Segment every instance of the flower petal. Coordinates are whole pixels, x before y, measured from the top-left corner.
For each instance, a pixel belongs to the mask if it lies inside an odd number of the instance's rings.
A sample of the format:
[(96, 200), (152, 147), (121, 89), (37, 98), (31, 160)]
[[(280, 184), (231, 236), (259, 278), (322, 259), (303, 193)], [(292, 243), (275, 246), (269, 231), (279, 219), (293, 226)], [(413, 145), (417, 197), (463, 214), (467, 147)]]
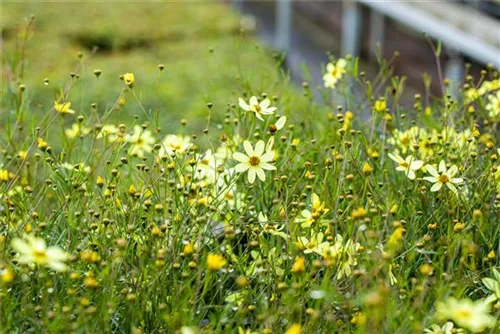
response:
[(264, 141), (260, 140), (256, 143), (254, 153), (254, 155), (261, 157), (263, 155), (265, 147), (265, 145)]
[(241, 108), (246, 111), (248, 111), (250, 108), (248, 104), (241, 98), (239, 98), (239, 104), (240, 108)]
[(275, 152), (273, 151), (269, 151), (265, 153), (265, 154), (260, 157), (261, 162), (268, 162), (273, 160), (275, 155)]
[(440, 182), (435, 183), (433, 186), (432, 186), (430, 190), (432, 191), (430, 192), (435, 192), (440, 190), (443, 184)]
[(276, 167), (268, 163), (265, 162), (261, 164), (261, 168), (267, 170), (276, 170)]
[(243, 143), (244, 148), (246, 153), (248, 156), (252, 156), (254, 155), (254, 151), (252, 146), (250, 142), (246, 140)]
[(248, 180), (250, 184), (253, 184), (255, 180), (256, 176), (256, 172), (254, 168), (252, 168), (248, 170)]
[(261, 181), (265, 181), (266, 178), (264, 170), (261, 168), (255, 168), (256, 173), (259, 178)]
[(239, 152), (235, 152), (233, 155), (233, 159), (238, 161), (241, 162), (248, 162), (249, 158), (248, 156), (244, 154)]
[(429, 165), (425, 165), (427, 166), (425, 167), (428, 173), (435, 177), (439, 177), (440, 176), (439, 174), (433, 166), (428, 164)]
[(249, 169), (249, 165), (244, 163), (241, 163), (235, 166), (235, 171), (240, 173), (244, 172)]

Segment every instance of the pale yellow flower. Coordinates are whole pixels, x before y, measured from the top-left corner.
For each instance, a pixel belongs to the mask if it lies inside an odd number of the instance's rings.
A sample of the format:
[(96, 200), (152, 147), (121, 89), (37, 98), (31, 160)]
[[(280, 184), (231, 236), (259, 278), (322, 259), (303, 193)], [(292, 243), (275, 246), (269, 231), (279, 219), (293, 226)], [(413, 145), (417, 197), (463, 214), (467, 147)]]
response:
[(162, 157), (168, 156), (172, 157), (176, 155), (180, 155), (187, 151), (191, 147), (192, 143), (191, 142), (191, 137), (187, 136), (167, 135), (162, 142), (162, 146), (159, 152), (159, 156)]
[(12, 242), (12, 246), (15, 251), (19, 253), (19, 257), (18, 259), (19, 263), (43, 265), (57, 271), (64, 271), (67, 267), (65, 263), (69, 258), (69, 255), (57, 246), (53, 246), (47, 247), (45, 242), (43, 239), (28, 235), (27, 235), (22, 239), (14, 239)]
[(335, 89), (336, 85), (342, 78), (346, 71), (347, 63), (346, 59), (338, 59), (336, 62), (327, 64), (326, 72), (323, 77), (324, 85), (327, 88)]
[(398, 167), (396, 167), (396, 170), (405, 172), (405, 174), (410, 180), (414, 180), (416, 178), (415, 171), (419, 170), (423, 165), (424, 162), (420, 160), (416, 160), (412, 155), (408, 156), (404, 159), (400, 156), (397, 154), (392, 155), (394, 154), (389, 153), (388, 155), (391, 159), (397, 163), (398, 163)]
[(127, 137), (127, 141), (131, 146), (129, 150), (129, 154), (140, 157), (144, 157), (144, 154), (152, 152), (153, 148), (153, 144), (155, 143), (155, 139), (152, 134), (150, 130), (145, 130), (140, 125), (135, 125), (133, 134), (132, 134)]
[(264, 170), (276, 170), (276, 167), (268, 163), (273, 160), (275, 155), (274, 152), (270, 151), (265, 152), (265, 145), (264, 141), (260, 140), (256, 143), (254, 151), (254, 149), (249, 141), (244, 141), (243, 145), (246, 153), (235, 152), (232, 158), (240, 162), (239, 164), (235, 166), (235, 172), (242, 173), (248, 170), (248, 182), (253, 184), (257, 175), (261, 181), (265, 181), (266, 178)]
[(434, 192), (438, 191), (445, 185), (456, 194), (459, 194), (455, 185), (459, 185), (463, 183), (463, 178), (453, 178), (458, 171), (458, 167), (454, 165), (447, 169), (445, 162), (441, 160), (439, 164), (438, 172), (432, 165), (426, 165), (426, 169), (431, 176), (429, 177), (424, 177), (425, 180), (435, 184), (431, 187), (431, 191)]
[(65, 114), (74, 114), (75, 112), (74, 110), (70, 109), (71, 107), (71, 102), (66, 102), (62, 103), (54, 102), (54, 109), (59, 113), (64, 115)]
[(456, 324), (473, 332), (481, 332), (488, 328), (494, 327), (496, 322), (495, 318), (489, 314), (492, 305), (482, 300), (473, 301), (469, 299), (464, 299), (458, 300), (452, 297), (451, 297), (443, 302), (438, 302), (436, 306), (437, 318), (444, 320), (451, 320)]
[(241, 98), (239, 98), (239, 105), (244, 111), (251, 112), (255, 113), (255, 115), (259, 120), (263, 121), (262, 115), (269, 115), (274, 113), (274, 111), (278, 108), (274, 107), (270, 107), (271, 101), (267, 98), (259, 102), (256, 96), (252, 96), (250, 99), (248, 104)]
[(495, 93), (497, 94), (492, 94), (488, 95), (488, 98), (489, 102), (486, 106), (486, 110), (490, 111), (489, 112), (489, 117), (494, 118), (498, 118), (500, 115), (500, 90)]
[(71, 128), (65, 130), (64, 132), (67, 138), (71, 139), (76, 138), (76, 137), (81, 135), (84, 136), (88, 134), (91, 130), (88, 128), (82, 126), (78, 123), (74, 123)]

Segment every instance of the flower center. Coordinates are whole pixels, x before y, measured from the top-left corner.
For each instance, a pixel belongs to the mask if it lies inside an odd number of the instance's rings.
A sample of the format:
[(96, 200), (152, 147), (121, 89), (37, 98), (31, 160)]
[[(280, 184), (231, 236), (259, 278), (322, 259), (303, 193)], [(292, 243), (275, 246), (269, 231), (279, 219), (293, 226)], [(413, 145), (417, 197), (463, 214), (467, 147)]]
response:
[(449, 181), (449, 177), (445, 174), (441, 174), (439, 178), (440, 182), (443, 183), (443, 184), (448, 182)]
[(400, 165), (401, 167), (408, 168), (409, 166), (410, 165), (406, 162), (401, 162)]
[(253, 106), (256, 111), (259, 112), (261, 111), (261, 106), (257, 104)]
[(259, 166), (260, 164), (260, 158), (257, 156), (253, 156), (249, 157), (249, 164), (252, 166)]
[(45, 261), (47, 256), (45, 250), (33, 249), (32, 253), (34, 258), (35, 258), (35, 262), (39, 263), (43, 263)]

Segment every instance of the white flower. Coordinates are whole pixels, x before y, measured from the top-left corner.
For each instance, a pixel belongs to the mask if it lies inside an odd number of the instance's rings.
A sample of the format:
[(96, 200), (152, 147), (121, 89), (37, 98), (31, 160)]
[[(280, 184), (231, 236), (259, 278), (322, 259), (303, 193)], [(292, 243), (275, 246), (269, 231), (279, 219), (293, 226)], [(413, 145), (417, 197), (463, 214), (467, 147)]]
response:
[(162, 146), (159, 152), (159, 157), (169, 156), (173, 156), (177, 154), (181, 154), (188, 150), (191, 146), (191, 137), (187, 136), (167, 135), (163, 141)]
[(127, 139), (128, 143), (132, 145), (129, 150), (129, 154), (134, 156), (143, 157), (144, 153), (148, 153), (152, 152), (155, 140), (150, 130), (144, 130), (141, 126), (137, 125), (134, 128), (134, 133), (128, 136)]
[(265, 150), (265, 143), (260, 139), (256, 144), (254, 149), (249, 141), (244, 141), (243, 145), (246, 153), (246, 155), (242, 153), (236, 152), (233, 154), (233, 158), (241, 163), (235, 166), (235, 171), (241, 173), (248, 170), (248, 179), (249, 183), (253, 183), (257, 175), (261, 181), (265, 181), (266, 177), (265, 176), (264, 170), (274, 170), (277, 168), (269, 163), (269, 162), (273, 160), (275, 154), (271, 151), (264, 152)]
[(274, 111), (278, 108), (274, 107), (270, 107), (271, 101), (267, 98), (259, 103), (257, 97), (253, 96), (250, 99), (248, 104), (241, 98), (239, 98), (239, 106), (244, 110), (249, 112), (253, 112), (257, 118), (263, 121), (262, 115), (269, 115), (274, 113)]
[(324, 85), (327, 89), (328, 88), (334, 89), (338, 81), (340, 81), (346, 71), (347, 61), (344, 59), (338, 59), (336, 63), (329, 63), (326, 68), (327, 72), (326, 72), (323, 77)]
[(405, 173), (410, 180), (414, 180), (416, 176), (415, 171), (419, 170), (423, 165), (423, 161), (419, 160), (414, 160), (416, 159), (412, 156), (407, 156), (405, 160), (400, 156), (396, 154), (396, 155), (389, 153), (388, 155), (393, 161), (397, 162), (399, 166), (395, 168), (397, 171), (401, 171), (405, 172)]
[(56, 246), (47, 247), (45, 242), (43, 239), (28, 235), (27, 235), (22, 239), (14, 239), (12, 242), (12, 246), (15, 251), (19, 253), (19, 257), (18, 259), (19, 263), (30, 264), (34, 263), (40, 265), (45, 265), (57, 271), (64, 271), (67, 267), (64, 262), (69, 259), (69, 255), (60, 248)]
[(428, 177), (424, 177), (425, 180), (435, 184), (431, 187), (431, 191), (434, 192), (438, 191), (445, 185), (456, 194), (458, 194), (457, 188), (455, 186), (463, 183), (463, 178), (454, 178), (455, 174), (459, 171), (456, 165), (451, 166), (447, 171), (445, 162), (441, 160), (439, 164), (439, 172), (431, 165), (426, 165), (426, 169), (432, 176)]

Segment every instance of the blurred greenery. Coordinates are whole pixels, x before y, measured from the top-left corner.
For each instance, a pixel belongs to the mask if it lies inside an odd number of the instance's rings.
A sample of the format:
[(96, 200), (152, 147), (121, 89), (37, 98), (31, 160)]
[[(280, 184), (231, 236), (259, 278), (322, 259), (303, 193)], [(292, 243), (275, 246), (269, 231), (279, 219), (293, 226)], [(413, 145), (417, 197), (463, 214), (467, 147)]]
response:
[[(70, 82), (70, 72), (75, 72), (79, 77), (71, 87), (69, 98), (78, 115), (91, 115), (91, 103), (97, 103), (101, 116), (116, 102), (124, 86), (118, 79), (121, 74), (131, 72), (135, 74), (134, 96), (130, 91), (126, 93), (124, 106), (111, 115), (110, 121), (130, 124), (134, 119), (131, 115), (137, 115), (137, 122), (152, 120), (144, 113), (159, 114), (159, 126), (166, 131), (177, 130), (180, 118), (186, 118), (194, 129), (203, 129), (208, 114), (207, 103), (214, 103), (213, 121), (222, 121), (227, 102), (235, 103), (238, 96), (267, 92), (271, 95), (293, 94), (287, 81), (279, 80), (281, 68), (269, 50), (261, 48), (251, 34), (241, 31), (239, 17), (228, 4), (201, 2), (191, 3), (171, 2), (160, 3), (140, 2), (125, 3), (99, 2), (57, 3), (17, 2), (2, 4), (3, 70), (2, 97), (7, 98), (7, 93), (17, 91), (19, 84), (26, 84), (26, 95), (32, 104), (39, 106), (40, 114), (48, 113), (58, 95)], [(97, 80), (94, 74), (96, 68), (103, 72)], [(43, 86), (44, 77), (50, 80), (50, 86)], [(23, 44), (26, 37), (25, 55), (23, 57)], [(162, 73), (158, 68), (159, 64), (165, 65)], [(30, 14), (35, 16), (30, 25)], [(77, 57), (81, 51), (84, 57)]]

